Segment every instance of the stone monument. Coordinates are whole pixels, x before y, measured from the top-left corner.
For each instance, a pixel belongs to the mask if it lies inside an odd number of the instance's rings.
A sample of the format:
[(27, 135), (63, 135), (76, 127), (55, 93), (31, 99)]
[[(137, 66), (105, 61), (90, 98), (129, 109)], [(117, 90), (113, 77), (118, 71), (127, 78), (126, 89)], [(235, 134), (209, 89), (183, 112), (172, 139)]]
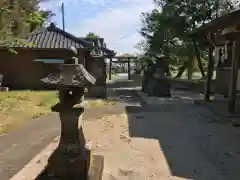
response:
[(61, 65), (58, 72), (54, 74), (50, 74), (46, 77), (40, 80), (43, 82), (51, 86), (56, 87), (59, 91), (59, 103), (52, 107), (52, 111), (59, 113), (61, 124), (61, 132), (60, 141), (58, 147), (48, 160), (48, 166), (45, 171), (45, 173), (40, 179), (49, 180), (47, 179), (74, 180), (100, 180), (102, 175), (103, 165), (103, 156), (91, 155), (90, 151), (85, 146), (85, 139), (82, 128), (81, 123), (81, 119), (84, 109), (81, 104), (83, 100), (84, 92), (84, 87), (90, 84), (94, 84), (96, 80), (84, 67), (82, 64), (78, 64), (78, 58), (71, 58)]
[(159, 56), (156, 56), (155, 59), (155, 63), (151, 63), (145, 72), (144, 79), (142, 87), (143, 92), (147, 93), (150, 96), (165, 97), (169, 97), (171, 96), (170, 87), (170, 83), (166, 77), (167, 73), (166, 61), (167, 57), (163, 55)]
[(143, 71), (144, 71), (142, 83), (142, 91), (145, 92), (147, 91), (147, 87), (146, 89), (148, 83), (149, 77), (153, 75), (152, 74), (154, 73), (153, 65), (152, 62), (150, 62), (147, 64), (148, 65), (144, 67)]

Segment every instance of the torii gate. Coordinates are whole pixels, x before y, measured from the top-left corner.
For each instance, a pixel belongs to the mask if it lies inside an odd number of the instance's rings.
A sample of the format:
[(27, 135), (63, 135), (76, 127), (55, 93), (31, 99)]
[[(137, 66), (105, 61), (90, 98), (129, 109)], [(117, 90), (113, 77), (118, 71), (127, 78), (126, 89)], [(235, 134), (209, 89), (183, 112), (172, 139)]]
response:
[(109, 80), (111, 80), (112, 67), (112, 63), (127, 63), (128, 65), (128, 80), (132, 79), (131, 78), (131, 66), (130, 64), (131, 60), (136, 59), (138, 58), (135, 56), (133, 56), (127, 53), (124, 53), (126, 54), (114, 56), (113, 58), (117, 59), (117, 61), (112, 61), (112, 58), (110, 58), (109, 73)]

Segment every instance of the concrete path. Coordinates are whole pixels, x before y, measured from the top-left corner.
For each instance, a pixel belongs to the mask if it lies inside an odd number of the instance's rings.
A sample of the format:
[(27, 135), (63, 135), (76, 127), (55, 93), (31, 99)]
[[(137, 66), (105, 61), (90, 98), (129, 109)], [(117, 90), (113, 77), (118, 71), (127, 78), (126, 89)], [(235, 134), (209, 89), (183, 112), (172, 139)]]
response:
[(50, 114), (37, 119), (29, 123), (25, 126), (14, 131), (0, 136), (0, 174), (1, 180), (8, 180), (17, 172), (22, 168), (42, 149), (53, 140), (54, 137), (59, 134), (59, 130), (60, 124), (57, 119), (55, 114)]

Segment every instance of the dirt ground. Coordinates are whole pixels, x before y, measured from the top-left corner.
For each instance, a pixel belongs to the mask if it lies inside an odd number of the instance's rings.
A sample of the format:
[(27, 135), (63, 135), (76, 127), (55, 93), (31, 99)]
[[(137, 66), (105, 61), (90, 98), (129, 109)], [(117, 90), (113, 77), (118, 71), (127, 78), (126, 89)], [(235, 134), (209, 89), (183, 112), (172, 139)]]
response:
[[(87, 140), (88, 146), (90, 146), (94, 153), (100, 154), (104, 155), (105, 161), (103, 180), (136, 180), (155, 179), (160, 176), (168, 174), (168, 168), (164, 162), (165, 160), (164, 156), (159, 155), (159, 145), (158, 141), (154, 140), (150, 140), (138, 138), (133, 138), (129, 137), (129, 131), (128, 120), (127, 116), (124, 112), (123, 114), (116, 116), (115, 115), (108, 117), (106, 117), (101, 120), (92, 121), (84, 123), (84, 129)], [(95, 129), (95, 132), (93, 134), (91, 129)]]
[(204, 180), (238, 180), (240, 176), (240, 148), (239, 144), (240, 130), (217, 122), (212, 115), (212, 114), (205, 109), (194, 105), (191, 100), (181, 101), (170, 104), (159, 105), (156, 107), (126, 107), (126, 113), (119, 115), (114, 115), (91, 121), (85, 121), (83, 125), (88, 144), (95, 153), (104, 155), (105, 159), (104, 175), (102, 179), (107, 180), (181, 180), (185, 179)]

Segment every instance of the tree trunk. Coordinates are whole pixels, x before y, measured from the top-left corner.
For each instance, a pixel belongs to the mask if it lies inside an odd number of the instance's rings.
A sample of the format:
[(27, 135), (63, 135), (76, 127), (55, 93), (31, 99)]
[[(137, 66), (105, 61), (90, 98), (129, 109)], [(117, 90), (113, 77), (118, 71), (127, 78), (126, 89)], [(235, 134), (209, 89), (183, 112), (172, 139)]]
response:
[(178, 72), (175, 78), (180, 78), (183, 74), (186, 68), (187, 68), (188, 62), (189, 61), (185, 61), (183, 65), (180, 67)]
[(166, 75), (169, 77), (171, 77), (171, 73), (170, 68), (168, 65), (166, 72)]
[(194, 57), (192, 54), (188, 56), (189, 61), (187, 67), (187, 74), (188, 80), (192, 80), (193, 71), (193, 67)]
[(193, 39), (193, 43), (196, 59), (197, 57), (198, 66), (200, 70), (202, 77), (205, 77), (205, 74), (203, 66), (201, 59), (201, 57), (199, 49), (195, 41)]
[(166, 76), (171, 77), (171, 73), (169, 65), (170, 59), (171, 61), (171, 57), (169, 51), (168, 49), (166, 54), (168, 59), (166, 62), (165, 69)]

